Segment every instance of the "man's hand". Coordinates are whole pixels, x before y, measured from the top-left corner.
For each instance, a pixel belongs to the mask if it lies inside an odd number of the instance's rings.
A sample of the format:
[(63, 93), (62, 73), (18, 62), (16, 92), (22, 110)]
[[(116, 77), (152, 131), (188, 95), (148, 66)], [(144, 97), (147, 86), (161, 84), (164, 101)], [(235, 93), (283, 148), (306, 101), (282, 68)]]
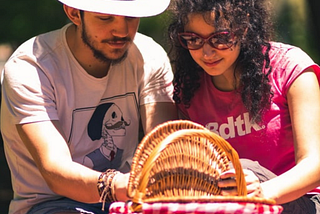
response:
[(115, 183), (114, 189), (117, 201), (125, 201), (129, 200), (128, 196), (127, 195), (127, 190), (129, 179), (130, 173), (126, 173), (126, 174), (121, 173), (116, 176), (114, 181)]

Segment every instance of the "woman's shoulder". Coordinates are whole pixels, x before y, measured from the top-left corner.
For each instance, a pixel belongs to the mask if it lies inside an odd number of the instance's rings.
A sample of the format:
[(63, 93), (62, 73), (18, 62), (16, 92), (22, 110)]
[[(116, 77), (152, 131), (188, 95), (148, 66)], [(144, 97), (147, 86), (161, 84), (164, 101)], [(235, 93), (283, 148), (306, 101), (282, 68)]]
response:
[(274, 69), (279, 68), (281, 68), (281, 70), (285, 69), (289, 67), (292, 68), (297, 67), (301, 69), (304, 69), (311, 66), (315, 65), (315, 63), (309, 55), (299, 47), (289, 44), (287, 44), (279, 42), (270, 42), (271, 47), (269, 52), (270, 64)]
[(270, 42), (271, 47), (269, 52), (269, 56), (271, 60), (279, 60), (283, 59), (288, 60), (293, 60), (298, 62), (306, 59), (311, 60), (310, 56), (304, 51), (299, 47), (293, 45), (280, 42)]
[(319, 66), (315, 63), (307, 53), (300, 48), (296, 46), (288, 44), (277, 42), (271, 42), (271, 48), (269, 52), (270, 61), (270, 65), (272, 69), (272, 74), (271, 72), (270, 78), (274, 80), (270, 81), (277, 85), (277, 88), (282, 88), (285, 92), (288, 88), (297, 77), (309, 67), (315, 67), (317, 71), (316, 73), (320, 73), (318, 71)]

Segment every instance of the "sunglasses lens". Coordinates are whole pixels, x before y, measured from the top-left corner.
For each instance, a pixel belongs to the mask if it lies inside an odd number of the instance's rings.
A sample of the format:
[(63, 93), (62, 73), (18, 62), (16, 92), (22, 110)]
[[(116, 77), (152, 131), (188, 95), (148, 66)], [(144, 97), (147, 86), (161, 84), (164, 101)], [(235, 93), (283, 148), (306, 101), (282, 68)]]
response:
[(190, 34), (180, 34), (179, 37), (180, 42), (183, 47), (186, 48), (190, 50), (195, 50), (201, 48), (204, 42), (204, 40), (200, 37), (196, 35)]
[(234, 44), (234, 40), (233, 36), (230, 32), (226, 31), (224, 31), (212, 35), (208, 40), (209, 44), (213, 47), (220, 50), (224, 50), (229, 48)]
[(179, 36), (179, 40), (181, 45), (185, 48), (191, 50), (196, 50), (201, 48), (204, 44), (204, 43), (208, 42), (210, 45), (212, 47), (219, 50), (224, 50), (230, 48), (234, 43), (234, 39), (233, 34), (228, 31), (224, 31), (216, 33), (215, 33), (208, 37), (209, 38), (204, 38), (194, 33), (180, 33)]

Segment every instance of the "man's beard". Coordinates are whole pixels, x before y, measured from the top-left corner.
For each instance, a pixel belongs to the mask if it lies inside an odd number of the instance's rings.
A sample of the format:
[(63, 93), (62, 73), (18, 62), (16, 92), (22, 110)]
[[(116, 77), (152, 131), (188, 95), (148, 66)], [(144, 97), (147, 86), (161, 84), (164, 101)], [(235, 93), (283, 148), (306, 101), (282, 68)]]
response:
[[(94, 48), (86, 31), (86, 28), (84, 23), (83, 21), (82, 32), (82, 36), (81, 36), (84, 43), (90, 48), (93, 53), (94, 57), (100, 61), (106, 63), (117, 64), (121, 62), (126, 58), (128, 54), (128, 50), (126, 50), (122, 56), (117, 59), (113, 59), (109, 58), (100, 51)], [(130, 41), (130, 39), (126, 38), (122, 38), (114, 37), (113, 41)]]

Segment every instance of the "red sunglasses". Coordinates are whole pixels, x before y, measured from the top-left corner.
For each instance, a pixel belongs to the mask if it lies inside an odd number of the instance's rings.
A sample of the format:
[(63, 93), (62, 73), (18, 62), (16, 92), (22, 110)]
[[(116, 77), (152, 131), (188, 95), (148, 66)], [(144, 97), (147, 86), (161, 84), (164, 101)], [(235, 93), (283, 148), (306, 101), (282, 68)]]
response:
[(212, 34), (207, 37), (203, 37), (195, 33), (184, 32), (178, 34), (179, 41), (182, 46), (183, 47), (189, 50), (196, 50), (202, 48), (205, 43), (207, 43), (213, 48), (220, 50), (225, 50), (231, 48), (235, 43), (234, 34), (228, 31), (220, 31)]

